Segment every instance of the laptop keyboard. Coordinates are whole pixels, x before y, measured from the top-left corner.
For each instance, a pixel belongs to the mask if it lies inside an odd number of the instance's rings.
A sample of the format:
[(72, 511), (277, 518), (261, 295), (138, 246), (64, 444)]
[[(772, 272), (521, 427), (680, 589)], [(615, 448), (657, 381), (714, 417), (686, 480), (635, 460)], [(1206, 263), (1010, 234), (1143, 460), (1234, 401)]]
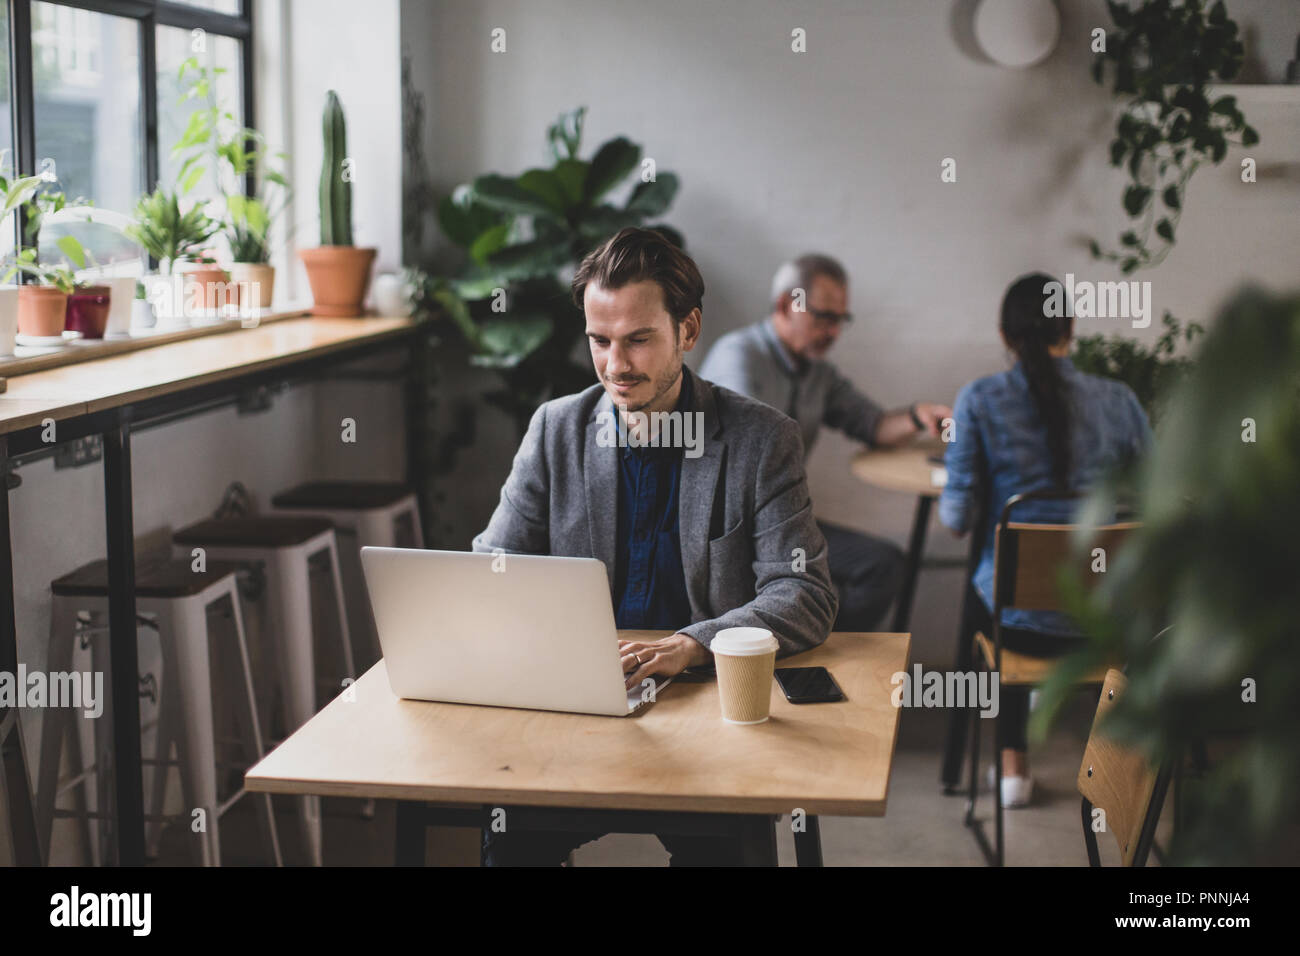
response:
[[(648, 689), (642, 683), (627, 691), (628, 709), (630, 713), (640, 707), (645, 703), (649, 704), (650, 700), (643, 700), (643, 696), (646, 696)], [(655, 692), (656, 696), (671, 682), (672, 678), (655, 677)]]

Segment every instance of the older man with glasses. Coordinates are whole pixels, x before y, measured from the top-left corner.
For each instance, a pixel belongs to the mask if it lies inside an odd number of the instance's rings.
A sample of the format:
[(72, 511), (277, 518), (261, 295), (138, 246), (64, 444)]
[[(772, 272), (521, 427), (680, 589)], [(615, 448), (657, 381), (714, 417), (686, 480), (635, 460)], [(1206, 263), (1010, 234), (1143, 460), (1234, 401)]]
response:
[[(848, 279), (842, 264), (827, 255), (807, 254), (780, 266), (771, 291), (772, 313), (764, 320), (720, 337), (699, 370), (703, 378), (777, 408), (796, 421), (800, 428), (806, 458), (824, 424), (874, 447), (902, 444), (924, 431), (937, 437), (952, 409), (942, 404), (918, 402), (905, 409), (887, 411), (861, 392), (824, 358), (852, 318), (848, 310)], [(893, 601), (902, 582), (903, 554), (892, 542), (818, 520), (828, 544), (831, 576), (841, 599), (835, 630), (867, 631), (876, 629)]]

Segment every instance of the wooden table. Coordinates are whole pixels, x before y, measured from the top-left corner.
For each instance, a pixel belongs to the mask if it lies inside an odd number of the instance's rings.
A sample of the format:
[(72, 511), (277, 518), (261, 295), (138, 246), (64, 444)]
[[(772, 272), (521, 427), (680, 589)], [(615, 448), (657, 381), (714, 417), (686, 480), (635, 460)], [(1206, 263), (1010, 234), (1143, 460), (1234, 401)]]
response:
[[(81, 363), (9, 377), (7, 392), (0, 395), (0, 476), (7, 476), (10, 460), (47, 448), (45, 421), (54, 420), (58, 443), (98, 434), (102, 440), (109, 570), (110, 682), (117, 768), (115, 786), (119, 863), (139, 866), (145, 861), (138, 701), (133, 520), (130, 447), (132, 430), (148, 423), (193, 412), (196, 407), (291, 377), (310, 375), (329, 365), (393, 348), (410, 350), (411, 412), (417, 408), (426, 339), (424, 324), (406, 317), (326, 318), (299, 317), (197, 338), (191, 338)], [(40, 862), (22, 742), (14, 712), (0, 711), (0, 772), (5, 778), (15, 850), (22, 862)], [(17, 654), (8, 491), (19, 485), (14, 476), (5, 478), (5, 494), (0, 497), (0, 670), (17, 671)], [(408, 417), (408, 479), (418, 491), (422, 486), (413, 418)]]
[[(354, 700), (341, 694), (246, 774), (245, 787), (258, 792), (398, 799), (397, 863), (422, 864), (426, 824), (479, 826), (491, 819), (492, 809), (505, 807), (510, 827), (601, 832), (725, 833), (742, 841), (748, 861), (776, 864), (774, 816), (804, 811), (807, 827), (795, 837), (800, 864), (821, 864), (817, 815), (883, 816), (900, 714), (890, 702), (893, 674), (906, 671), (911, 635), (836, 633), (820, 648), (778, 662), (778, 666), (827, 666), (848, 698), (838, 703), (791, 705), (773, 682), (771, 720), (759, 726), (732, 726), (721, 721), (715, 681), (675, 681), (643, 713), (623, 718), (404, 700), (393, 695), (382, 660), (353, 684)], [(619, 637), (660, 636), (669, 632), (622, 631)]]
[(897, 632), (908, 631), (919, 569), (923, 556), (933, 500), (941, 493), (946, 476), (945, 468), (928, 460), (931, 455), (941, 455), (947, 446), (936, 439), (925, 439), (904, 447), (864, 451), (855, 456), (851, 466), (852, 473), (865, 483), (888, 490), (914, 494), (917, 499), (909, 545), (905, 558), (904, 576), (896, 604), (891, 629)]

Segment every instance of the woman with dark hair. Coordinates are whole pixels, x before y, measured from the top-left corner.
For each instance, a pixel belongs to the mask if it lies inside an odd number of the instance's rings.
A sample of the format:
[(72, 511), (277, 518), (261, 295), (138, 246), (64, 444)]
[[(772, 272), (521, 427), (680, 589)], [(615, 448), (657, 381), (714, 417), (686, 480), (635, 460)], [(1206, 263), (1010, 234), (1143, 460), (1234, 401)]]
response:
[[(971, 584), (978, 599), (967, 601), (978, 620), (964, 622), (964, 628), (991, 633), (995, 525), (1007, 500), (1017, 494), (1045, 490), (1076, 494), (1085, 490), (1110, 469), (1124, 465), (1145, 452), (1152, 438), (1147, 417), (1131, 389), (1123, 383), (1079, 372), (1069, 358), (1073, 319), (1048, 307), (1056, 279), (1037, 272), (1014, 281), (1003, 299), (1000, 324), (1002, 339), (1017, 361), (1010, 370), (972, 381), (959, 392), (954, 407), (954, 437), (946, 452), (947, 482), (939, 500), (939, 520), (959, 534), (969, 531), (982, 502), (989, 518), (980, 557)], [(1005, 807), (1026, 806), (1032, 793), (1025, 734), (1029, 706), (1027, 689), (1006, 687), (1000, 689), (999, 748), (1003, 768), (1002, 801)], [(1011, 610), (1002, 613), (1002, 646), (1037, 654), (1067, 652), (1081, 637), (1071, 619), (1056, 612)], [(1071, 522), (1077, 503), (1069, 501), (1031, 501), (1015, 507), (1014, 520), (1032, 522)]]

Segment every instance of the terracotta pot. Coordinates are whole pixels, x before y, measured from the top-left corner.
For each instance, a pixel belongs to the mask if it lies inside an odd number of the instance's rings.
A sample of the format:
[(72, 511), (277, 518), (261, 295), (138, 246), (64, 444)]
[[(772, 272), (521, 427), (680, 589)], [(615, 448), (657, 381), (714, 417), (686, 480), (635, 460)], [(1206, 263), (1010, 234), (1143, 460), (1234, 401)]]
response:
[(54, 286), (20, 285), (18, 300), (18, 329), (21, 334), (34, 337), (50, 337), (59, 335), (63, 332), (66, 318), (67, 295)]
[[(235, 262), (230, 269), (231, 280), (235, 285), (236, 302), (242, 307), (267, 309), (271, 306), (275, 275), (274, 267), (261, 263), (245, 263)], [(245, 302), (246, 289), (251, 294)]]
[(65, 327), (71, 331), (80, 331), (85, 339), (102, 339), (106, 328), (110, 309), (111, 295), (110, 287), (105, 285), (80, 287), (67, 296)]
[(370, 280), (370, 273), (377, 250), (373, 248), (361, 248), (349, 246), (323, 246), (298, 252), (306, 268), (314, 300), (311, 314), (321, 316), (344, 317), (356, 317), (361, 315)]
[(230, 275), (224, 270), (214, 265), (201, 264), (182, 270), (184, 278), (184, 303), (187, 311), (192, 310), (191, 317), (203, 312), (213, 312), (234, 301), (234, 291), (230, 283)]

